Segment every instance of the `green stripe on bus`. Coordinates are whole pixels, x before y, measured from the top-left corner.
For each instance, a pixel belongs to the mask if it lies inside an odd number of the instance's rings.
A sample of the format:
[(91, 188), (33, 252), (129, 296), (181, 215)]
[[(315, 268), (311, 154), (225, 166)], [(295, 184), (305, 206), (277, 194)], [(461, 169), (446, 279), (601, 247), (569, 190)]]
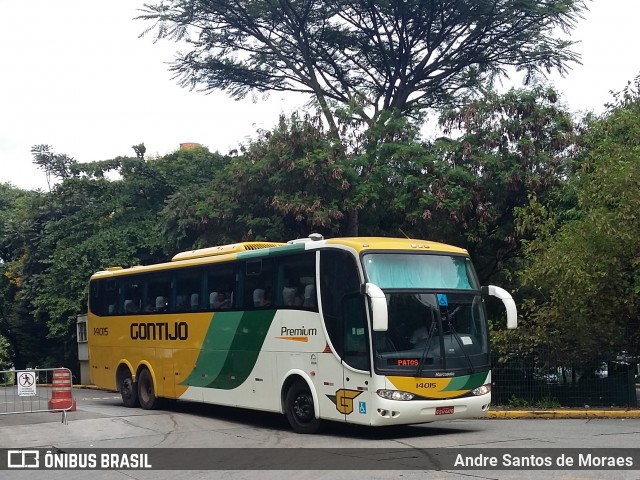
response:
[(474, 373), (476, 374), (457, 377), (452, 378), (450, 382), (447, 386), (443, 391), (449, 391), (472, 390), (484, 384), (487, 378), (487, 372)]
[(275, 310), (257, 310), (242, 312), (223, 312), (215, 314), (208, 331), (196, 364), (197, 366), (182, 384), (186, 385), (222, 389), (233, 389), (242, 384), (248, 377), (255, 365), (268, 331), (275, 315)]
[(188, 377), (183, 381), (183, 385), (197, 386), (202, 387), (207, 385), (211, 382), (212, 378), (217, 378), (226, 360), (228, 352), (234, 339), (242, 318), (244, 312), (220, 312), (214, 314), (205, 338), (194, 369)]

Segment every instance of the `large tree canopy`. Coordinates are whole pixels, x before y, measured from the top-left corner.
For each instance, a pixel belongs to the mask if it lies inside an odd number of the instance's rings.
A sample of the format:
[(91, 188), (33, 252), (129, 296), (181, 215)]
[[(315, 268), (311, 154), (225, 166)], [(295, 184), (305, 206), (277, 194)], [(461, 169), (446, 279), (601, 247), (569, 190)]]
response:
[(573, 42), (560, 38), (558, 32), (571, 30), (585, 8), (583, 0), (432, 0), (220, 0), (167, 0), (155, 5), (147, 4), (140, 18), (156, 22), (151, 28), (158, 39), (186, 40), (190, 49), (177, 57), (172, 67), (185, 86), (227, 90), (234, 97), (241, 98), (251, 91), (290, 91), (311, 94), (319, 104), (332, 130), (337, 134), (337, 126), (330, 107), (332, 103), (348, 108), (358, 118), (371, 125), (385, 109), (407, 114), (428, 107), (447, 105), (465, 93), (485, 87), (511, 67), (531, 73), (556, 69), (563, 73), (579, 56), (570, 50)]
[[(510, 68), (525, 71), (527, 75), (554, 70), (564, 73), (579, 57), (571, 48), (573, 42), (559, 37), (560, 32), (569, 32), (586, 7), (582, 0), (435, 0), (428, 2), (421, 0), (165, 0), (158, 4), (145, 4), (141, 19), (153, 22), (146, 32), (153, 31), (156, 38), (186, 42), (187, 50), (178, 55), (171, 67), (182, 85), (207, 91), (223, 90), (240, 99), (251, 92), (290, 91), (309, 95), (321, 113), (338, 152), (336, 160), (346, 171), (355, 170), (368, 182), (388, 166), (375, 148), (370, 159), (359, 152), (370, 152), (390, 132), (385, 128), (399, 117), (413, 119), (419, 124), (426, 109), (459, 104), (474, 94), (485, 91)], [(358, 234), (359, 213), (376, 201), (359, 190), (358, 197), (345, 205), (341, 214), (347, 219), (345, 234)]]

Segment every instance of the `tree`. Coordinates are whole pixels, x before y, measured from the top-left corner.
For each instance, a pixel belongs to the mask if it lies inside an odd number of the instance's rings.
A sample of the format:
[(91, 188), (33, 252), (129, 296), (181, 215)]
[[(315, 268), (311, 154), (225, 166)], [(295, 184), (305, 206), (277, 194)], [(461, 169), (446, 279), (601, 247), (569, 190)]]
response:
[(46, 356), (48, 348), (46, 338), (47, 329), (45, 324), (33, 321), (28, 302), (24, 294), (24, 288), (30, 280), (24, 269), (30, 252), (37, 248), (37, 243), (29, 242), (36, 230), (31, 217), (31, 205), (42, 193), (24, 191), (7, 184), (0, 184), (0, 344), (5, 344), (2, 339), (6, 339), (8, 345), (0, 355), (5, 360), (0, 360), (4, 364), (9, 364), (19, 368), (38, 365), (40, 355)]
[(116, 165), (121, 179), (113, 181), (104, 178), (104, 171), (94, 176), (97, 165), (77, 164), (73, 175), (65, 179), (43, 199), (47, 203), (39, 205), (36, 218), (42, 229), (37, 239), (39, 251), (30, 253), (30, 274), (31, 282), (26, 293), (36, 317), (47, 323), (49, 337), (66, 340), (73, 335), (76, 315), (86, 308), (88, 280), (92, 273), (110, 266), (129, 266), (166, 260), (165, 244), (157, 224), (157, 217), (170, 190), (164, 176), (154, 162), (138, 158), (119, 157), (113, 161), (103, 163), (101, 168), (110, 169)]
[(136, 154), (137, 159), (144, 159), (145, 154), (146, 152), (146, 148), (143, 142), (140, 144), (132, 146), (132, 148)]
[[(19, 368), (40, 365), (72, 365), (77, 351), (75, 336), (76, 315), (86, 309), (88, 280), (92, 273), (113, 265), (129, 266), (166, 260), (166, 247), (156, 218), (172, 190), (156, 161), (139, 158), (118, 157), (112, 160), (83, 164), (74, 161), (66, 166), (62, 179), (47, 192), (23, 192), (3, 185), (0, 189), (0, 303), (0, 335), (8, 339), (11, 346), (11, 361)], [(108, 180), (104, 174), (115, 169), (119, 174), (120, 180)], [(34, 160), (37, 164), (43, 152), (51, 152), (51, 147), (34, 151)]]
[(439, 235), (440, 239), (466, 246), (473, 258), (481, 280), (487, 281), (511, 264), (511, 272), (519, 270), (522, 255), (522, 241), (529, 239), (528, 233), (518, 229), (513, 212), (527, 205), (532, 197), (546, 200), (562, 186), (569, 175), (579, 130), (570, 115), (560, 102), (557, 92), (551, 88), (537, 85), (530, 89), (512, 89), (502, 95), (490, 92), (482, 99), (470, 102), (460, 108), (443, 111), (441, 123), (450, 137), (442, 137), (436, 141), (434, 156), (439, 159), (432, 168), (423, 189), (430, 194), (421, 196), (419, 206), (412, 214), (413, 221), (428, 220), (421, 223), (425, 236)]
[(51, 145), (42, 144), (31, 147), (31, 152), (34, 158), (33, 162), (41, 168), (45, 173), (49, 190), (51, 190), (51, 183), (52, 177), (56, 177), (60, 179), (68, 178), (71, 174), (71, 170), (77, 162), (71, 157), (65, 154), (57, 154), (53, 152)]
[[(586, 6), (581, 0), (555, 0), (540, 2), (531, 0), (453, 1), (388, 0), (382, 2), (370, 0), (169, 0), (156, 5), (145, 4), (144, 13), (139, 18), (154, 22), (147, 32), (155, 29), (156, 39), (186, 40), (190, 50), (177, 56), (171, 68), (184, 86), (226, 90), (235, 98), (242, 98), (250, 92), (288, 91), (311, 95), (323, 115), (332, 138), (343, 154), (342, 163), (347, 163), (349, 146), (344, 140), (345, 128), (370, 132), (381, 131), (378, 126), (399, 115), (420, 118), (421, 111), (454, 103), (471, 94), (484, 90), (510, 66), (530, 74), (556, 69), (563, 73), (579, 56), (570, 50), (573, 42), (558, 38), (558, 30), (570, 31)], [(357, 213), (361, 205), (349, 204), (349, 234), (357, 233)]]
[(231, 160), (228, 171), (234, 185), (233, 197), (236, 214), (254, 234), (262, 235), (266, 237), (287, 239), (307, 236), (314, 231), (333, 236), (344, 229), (347, 221), (343, 209), (344, 203), (350, 201), (357, 178), (355, 171), (338, 163), (337, 158), (340, 154), (332, 143), (330, 135), (325, 131), (319, 118), (293, 115), (289, 120), (281, 117), (279, 123), (273, 131), (263, 132), (244, 149), (244, 154)]
[[(159, 158), (155, 159), (156, 167), (166, 179), (168, 186), (164, 206), (158, 214), (158, 227), (167, 245), (167, 253), (220, 244), (229, 239), (230, 231), (235, 228), (236, 222), (227, 215), (226, 207), (233, 184), (226, 171), (230, 157), (210, 152), (205, 146), (187, 149), (182, 149)], [(239, 237), (234, 237), (230, 242), (237, 242)]]
[(523, 273), (523, 282), (532, 296), (526, 306), (529, 313), (525, 330), (529, 334), (525, 341), (532, 346), (542, 341), (549, 342), (555, 354), (569, 362), (577, 358), (587, 361), (609, 360), (624, 350), (640, 353), (640, 278), (638, 274), (640, 262), (640, 218), (637, 213), (640, 209), (640, 76), (635, 83), (619, 94), (603, 116), (587, 118), (587, 131), (576, 159), (580, 167), (567, 186), (570, 195), (577, 202), (570, 212), (554, 209), (554, 205), (537, 201), (522, 213), (527, 225), (536, 229), (538, 236), (527, 246), (528, 264)]
[(178, 151), (159, 160), (160, 167), (175, 172), (170, 176), (175, 185), (175, 191), (170, 195), (160, 216), (162, 230), (175, 249), (181, 250), (253, 239), (282, 240), (306, 236), (313, 231), (336, 234), (344, 226), (345, 220), (341, 205), (351, 190), (354, 172), (346, 172), (335, 160), (336, 153), (329, 136), (318, 119), (307, 116), (299, 118), (295, 115), (289, 119), (282, 117), (273, 131), (260, 131), (257, 138), (240, 148), (240, 154), (224, 156), (201, 149)]

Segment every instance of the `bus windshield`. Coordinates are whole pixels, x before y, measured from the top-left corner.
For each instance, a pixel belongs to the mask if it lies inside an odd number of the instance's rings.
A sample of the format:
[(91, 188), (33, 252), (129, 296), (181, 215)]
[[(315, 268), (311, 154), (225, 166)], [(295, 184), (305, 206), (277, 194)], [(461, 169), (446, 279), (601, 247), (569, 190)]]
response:
[(489, 345), (484, 306), (480, 296), (478, 280), (468, 257), (458, 255), (414, 253), (372, 253), (364, 256), (364, 264), (368, 280), (383, 289), (387, 298), (389, 318), (388, 331), (374, 333), (375, 365), (377, 372), (396, 375), (443, 376), (489, 370)]
[(471, 293), (403, 293), (386, 293), (389, 315), (389, 326), (387, 332), (374, 332), (375, 366), (378, 372), (392, 375), (436, 377), (485, 371), (489, 369), (489, 346), (484, 305), (479, 294)]
[(364, 264), (369, 281), (383, 289), (435, 289), (440, 290), (451, 289), (474, 290), (479, 289), (471, 264), (468, 258), (461, 256), (426, 254), (390, 253), (377, 253), (364, 255)]

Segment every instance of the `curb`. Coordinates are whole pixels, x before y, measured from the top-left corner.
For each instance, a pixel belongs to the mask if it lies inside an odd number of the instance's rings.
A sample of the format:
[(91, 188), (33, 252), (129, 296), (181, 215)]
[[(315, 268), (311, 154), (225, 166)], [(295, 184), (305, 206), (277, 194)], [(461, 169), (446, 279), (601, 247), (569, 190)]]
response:
[(591, 409), (587, 410), (573, 409), (561, 410), (493, 410), (488, 412), (485, 418), (490, 419), (583, 419), (612, 418), (623, 419), (640, 418), (640, 409), (628, 410), (601, 410)]

